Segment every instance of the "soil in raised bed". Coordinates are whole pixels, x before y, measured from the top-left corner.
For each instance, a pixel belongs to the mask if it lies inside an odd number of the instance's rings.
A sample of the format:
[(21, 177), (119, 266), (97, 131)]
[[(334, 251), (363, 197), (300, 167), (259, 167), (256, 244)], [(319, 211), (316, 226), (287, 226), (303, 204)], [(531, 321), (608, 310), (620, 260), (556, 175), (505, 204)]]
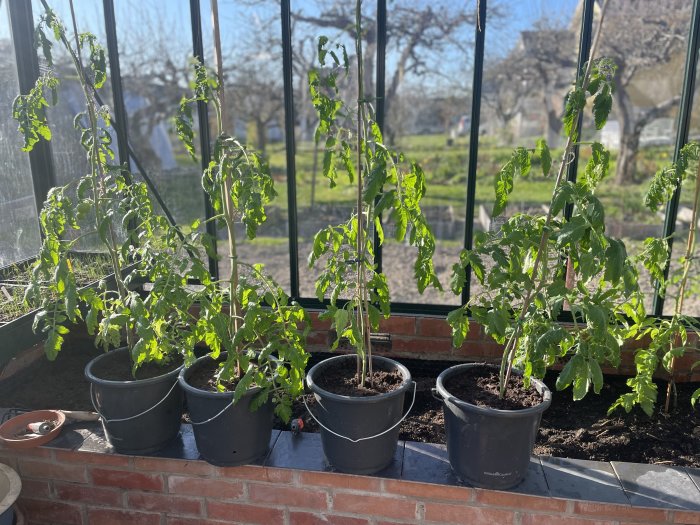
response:
[[(660, 412), (665, 383), (659, 382), (659, 404), (656, 412), (651, 418), (638, 409), (629, 414), (618, 411), (608, 417), (607, 409), (619, 395), (628, 391), (624, 377), (607, 376), (600, 396), (591, 393), (580, 402), (572, 402), (571, 390), (556, 392), (554, 388), (556, 374), (550, 373), (544, 380), (553, 392), (551, 407), (544, 413), (535, 449), (536, 454), (605, 461), (612, 460), (700, 467), (700, 405), (693, 410), (689, 401), (692, 393), (700, 384), (679, 384), (677, 388), (677, 405), (667, 417)], [(41, 358), (32, 366), (0, 384), (0, 408), (15, 407), (29, 409), (55, 408), (79, 410), (90, 410), (89, 385), (83, 374), (85, 363), (101, 352), (95, 349), (90, 340), (69, 342), (53, 363)], [(444, 424), (441, 402), (433, 398), (431, 390), (439, 373), (453, 363), (434, 361), (399, 359), (409, 369), (417, 386), (414, 409), (401, 426), (400, 439), (426, 442), (445, 443)], [(303, 417), (306, 431), (317, 431), (317, 427), (300, 401), (294, 404), (294, 417)], [(313, 355), (309, 367), (324, 356)], [(406, 394), (406, 409), (410, 405), (412, 394)], [(287, 425), (278, 421), (277, 428), (288, 429)], [(306, 396), (313, 411), (313, 396)]]

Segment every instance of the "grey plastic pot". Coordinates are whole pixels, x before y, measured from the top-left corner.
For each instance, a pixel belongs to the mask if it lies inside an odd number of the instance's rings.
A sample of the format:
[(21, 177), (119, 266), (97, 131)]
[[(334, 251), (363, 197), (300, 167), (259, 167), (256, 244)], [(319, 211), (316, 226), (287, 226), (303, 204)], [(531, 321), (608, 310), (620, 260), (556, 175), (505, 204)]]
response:
[(355, 363), (356, 355), (347, 355), (329, 358), (317, 364), (309, 370), (306, 379), (309, 388), (314, 394), (317, 403), (312, 414), (322, 426), (320, 431), (324, 453), (328, 462), (338, 471), (355, 474), (369, 474), (378, 472), (388, 466), (392, 460), (397, 446), (399, 431), (398, 422), (402, 419), (405, 395), (413, 384), (410, 373), (406, 367), (390, 359), (382, 357), (373, 357), (373, 366), (375, 370), (393, 371), (398, 369), (403, 377), (403, 382), (398, 389), (388, 393), (365, 397), (354, 397), (335, 394), (320, 388), (316, 381), (329, 367), (336, 366), (348, 359)]
[(15, 471), (10, 467), (4, 464), (0, 463), (0, 525), (13, 525), (15, 516), (14, 508), (14, 504), (20, 494), (22, 485), (19, 477)]
[[(210, 463), (221, 466), (236, 466), (251, 463), (265, 456), (268, 452), (273, 424), (273, 405), (270, 400), (253, 412), (250, 407), (255, 395), (260, 392), (260, 388), (251, 388), (236, 404), (232, 404), (233, 392), (210, 392), (193, 387), (187, 381), (198, 368), (213, 360), (209, 355), (198, 358), (191, 366), (180, 371), (179, 382), (185, 393), (188, 408), (193, 427), (196, 445), (202, 458)], [(226, 353), (222, 351), (221, 358), (225, 359)]]
[(472, 363), (453, 366), (442, 372), (437, 379), (437, 393), (443, 401), (448, 455), (452, 469), (459, 478), (475, 486), (492, 489), (505, 489), (513, 487), (522, 481), (526, 475), (535, 440), (538, 432), (542, 414), (551, 404), (551, 392), (545, 384), (533, 378), (532, 383), (543, 398), (543, 402), (536, 406), (520, 410), (503, 410), (476, 406), (456, 398), (443, 386), (448, 378), (476, 366), (485, 366), (481, 364)]
[(107, 366), (111, 363), (130, 359), (128, 348), (120, 348), (101, 355), (93, 359), (86, 365), (85, 374), (91, 385), (91, 396), (96, 410), (100, 413), (103, 426), (107, 439), (117, 452), (129, 454), (147, 454), (160, 449), (176, 438), (180, 429), (183, 406), (183, 393), (178, 384), (177, 378), (182, 366), (155, 378), (119, 381), (102, 379), (94, 374), (95, 368), (99, 366)]

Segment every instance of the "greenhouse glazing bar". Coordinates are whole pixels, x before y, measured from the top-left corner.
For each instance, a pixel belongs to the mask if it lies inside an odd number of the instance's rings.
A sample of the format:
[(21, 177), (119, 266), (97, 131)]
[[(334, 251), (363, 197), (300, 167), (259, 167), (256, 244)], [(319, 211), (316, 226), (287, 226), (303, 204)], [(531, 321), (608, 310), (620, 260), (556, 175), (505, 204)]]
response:
[[(211, 145), (208, 116), (208, 108), (206, 102), (198, 99), (197, 107), (201, 155), (201, 164), (202, 170), (206, 169), (209, 165), (210, 159), (210, 143)], [(191, 26), (193, 45), (193, 56), (203, 64), (205, 64), (202, 29), (201, 13), (201, 9), (199, 0), (190, 0), (190, 10)], [(204, 195), (206, 226), (207, 233), (211, 238), (213, 248), (216, 252), (218, 243), (216, 221), (209, 220), (214, 216), (214, 212), (209, 195), (201, 189)], [(208, 256), (209, 268), (210, 273), (217, 281), (219, 278), (218, 262), (213, 258)]]
[[(487, 25), (487, 0), (478, 1), (478, 22), (475, 37), (475, 56), (472, 89), (471, 123), (469, 139), (466, 210), (465, 217), (464, 248), (468, 250), (473, 247), (473, 243), (478, 157), (481, 101), (485, 45), (485, 36)], [(462, 303), (466, 304), (470, 298), (471, 280), (472, 274), (471, 267), (467, 267), (465, 285), (462, 291)]]

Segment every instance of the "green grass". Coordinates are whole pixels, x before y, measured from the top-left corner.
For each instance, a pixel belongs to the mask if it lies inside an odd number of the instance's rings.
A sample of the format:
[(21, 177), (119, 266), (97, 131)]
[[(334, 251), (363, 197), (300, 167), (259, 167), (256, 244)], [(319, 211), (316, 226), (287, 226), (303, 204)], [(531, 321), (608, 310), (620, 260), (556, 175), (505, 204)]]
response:
[[(399, 137), (396, 147), (405, 153), (407, 158), (421, 165), (426, 175), (428, 189), (422, 206), (453, 206), (458, 213), (465, 207), (468, 163), (468, 137), (459, 137), (449, 146), (446, 134)], [(609, 176), (596, 193), (605, 204), (609, 219), (656, 223), (659, 218), (643, 208), (643, 197), (651, 177), (658, 168), (670, 162), (669, 148), (655, 147), (639, 151), (637, 164), (642, 180), (621, 187), (615, 184), (616, 152), (611, 153)], [(298, 208), (303, 210), (313, 203), (319, 205), (354, 206), (355, 188), (341, 172), (338, 181), (338, 188), (331, 189), (322, 174), (322, 149), (318, 152), (315, 188), (312, 189), (314, 145), (311, 141), (298, 141), (295, 161), (297, 182), (296, 191)], [(481, 137), (477, 167), (476, 204), (491, 209), (494, 196), (494, 176), (510, 156), (513, 147), (498, 145), (495, 137)], [(549, 202), (553, 183), (553, 177), (545, 179), (541, 174), (538, 160), (533, 160), (531, 176), (524, 180), (516, 180), (511, 200), (515, 206), (520, 204), (535, 205)], [(284, 143), (267, 144), (266, 152), (275, 181), (278, 196), (273, 205), (287, 210), (286, 153)], [(582, 145), (579, 172), (584, 169), (587, 159), (587, 146)], [(561, 149), (554, 149), (551, 156), (558, 161), (562, 153)], [(523, 139), (524, 146), (534, 146), (534, 139)], [(681, 201), (689, 203), (691, 195), (684, 195)], [(190, 161), (182, 157), (183, 166)]]

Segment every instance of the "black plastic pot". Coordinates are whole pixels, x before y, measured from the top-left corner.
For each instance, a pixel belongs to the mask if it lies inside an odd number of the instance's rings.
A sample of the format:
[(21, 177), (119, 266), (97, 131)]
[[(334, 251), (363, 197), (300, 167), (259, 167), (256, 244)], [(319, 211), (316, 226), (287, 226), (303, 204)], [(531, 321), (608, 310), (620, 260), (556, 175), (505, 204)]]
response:
[[(213, 360), (209, 355), (197, 359), (191, 366), (180, 371), (179, 382), (185, 393), (197, 447), (202, 458), (210, 463), (221, 466), (235, 466), (251, 463), (265, 456), (268, 451), (273, 425), (273, 405), (270, 400), (253, 412), (250, 408), (251, 402), (260, 389), (252, 387), (237, 403), (232, 405), (233, 392), (209, 392), (191, 386), (187, 381), (199, 367)], [(225, 353), (221, 353), (221, 358), (225, 358)]]
[(108, 380), (97, 377), (93, 372), (96, 366), (106, 366), (119, 360), (126, 361), (130, 359), (128, 348), (121, 348), (101, 355), (91, 360), (85, 368), (85, 374), (91, 385), (91, 394), (96, 410), (100, 413), (105, 434), (110, 444), (120, 453), (135, 454), (146, 454), (158, 450), (173, 440), (179, 432), (183, 407), (183, 393), (176, 380), (183, 366), (155, 378), (120, 381)]
[(405, 394), (413, 384), (410, 373), (406, 367), (390, 359), (382, 357), (373, 357), (373, 366), (375, 370), (393, 371), (398, 369), (403, 377), (403, 382), (397, 390), (388, 393), (366, 397), (353, 397), (335, 394), (320, 388), (315, 381), (330, 367), (339, 365), (342, 361), (351, 360), (354, 364), (356, 355), (333, 357), (322, 361), (311, 368), (306, 377), (307, 385), (314, 394), (317, 403), (312, 414), (322, 426), (320, 431), (324, 453), (328, 462), (338, 471), (355, 474), (369, 474), (378, 472), (390, 464), (396, 449), (399, 433), (399, 422), (403, 415)]
[(437, 378), (437, 393), (443, 400), (448, 455), (452, 469), (459, 478), (475, 486), (493, 489), (505, 489), (513, 487), (522, 481), (526, 475), (535, 440), (538, 432), (542, 414), (551, 404), (551, 392), (545, 384), (533, 378), (532, 383), (543, 398), (543, 402), (536, 406), (520, 410), (503, 410), (476, 406), (456, 398), (443, 386), (449, 377), (463, 372), (470, 367), (485, 366), (481, 364), (460, 364), (443, 371)]

